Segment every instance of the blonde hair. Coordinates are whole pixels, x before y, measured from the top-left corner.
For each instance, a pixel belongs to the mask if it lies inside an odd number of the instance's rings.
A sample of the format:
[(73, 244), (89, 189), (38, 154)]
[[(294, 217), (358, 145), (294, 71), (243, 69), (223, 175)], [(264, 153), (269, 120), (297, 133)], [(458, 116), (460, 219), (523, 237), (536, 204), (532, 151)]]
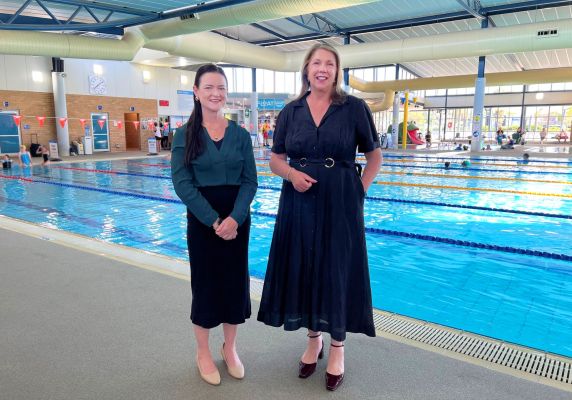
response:
[(21, 146), (20, 144), (20, 150), (22, 151), (26, 151), (26, 146), (22, 144)]
[(347, 95), (342, 89), (341, 84), (342, 73), (340, 63), (340, 56), (336, 49), (328, 44), (318, 43), (313, 46), (306, 54), (301, 69), (301, 90), (296, 100), (300, 99), (307, 93), (310, 88), (310, 83), (308, 77), (307, 69), (311, 59), (317, 50), (322, 49), (327, 51), (333, 54), (336, 61), (337, 74), (332, 90), (332, 102), (335, 104), (342, 104)]

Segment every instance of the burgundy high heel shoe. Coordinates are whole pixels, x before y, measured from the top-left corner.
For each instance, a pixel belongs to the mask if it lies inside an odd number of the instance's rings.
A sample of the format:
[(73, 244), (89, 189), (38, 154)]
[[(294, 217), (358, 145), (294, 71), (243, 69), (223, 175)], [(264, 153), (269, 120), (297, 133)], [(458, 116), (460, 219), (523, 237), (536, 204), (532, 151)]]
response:
[[(312, 375), (315, 371), (317, 365), (317, 361), (314, 363), (308, 364), (301, 361), (299, 363), (299, 378), (305, 379)], [(320, 351), (318, 355), (318, 359), (322, 359), (323, 357), (323, 343), (322, 341), (322, 346)], [(307, 336), (312, 339), (312, 338), (316, 338), (321, 336), (321, 332), (320, 334), (312, 336), (308, 334)]]
[[(334, 391), (342, 384), (344, 377), (344, 373), (343, 373), (339, 375), (335, 375), (331, 374), (326, 371), (325, 377), (326, 385), (326, 389), (330, 391)], [(332, 347), (344, 347), (344, 344), (338, 345), (331, 344)]]

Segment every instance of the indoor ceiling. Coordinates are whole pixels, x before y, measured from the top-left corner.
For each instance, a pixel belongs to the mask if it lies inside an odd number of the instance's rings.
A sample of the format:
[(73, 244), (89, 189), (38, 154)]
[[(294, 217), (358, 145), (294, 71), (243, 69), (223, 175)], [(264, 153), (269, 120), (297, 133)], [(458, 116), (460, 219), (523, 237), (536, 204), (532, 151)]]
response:
[[(343, 46), (345, 35), (350, 34), (350, 44), (376, 42), (383, 46), (384, 41), (480, 29), (483, 15), (487, 16), (490, 28), (537, 22), (569, 19), (572, 25), (572, 1), (542, 0), (529, 1), (465, 0), (381, 0), (377, 2), (296, 17), (279, 19), (218, 29), (217, 33), (242, 41), (275, 48), (287, 52), (307, 49), (318, 41)], [(186, 8), (199, 6), (228, 7), (242, 3), (264, 3), (259, 1), (218, 0), (214, 1), (142, 0), (100, 0), (96, 2), (84, 0), (1, 0), (0, 5), (0, 29), (18, 29), (55, 30), (63, 25), (68, 25), (67, 30), (87, 23), (91, 36), (96, 32), (107, 35), (120, 35), (124, 28), (143, 20), (147, 22), (163, 19), (180, 14)], [(572, 48), (568, 49), (486, 56), (486, 72), (500, 72), (547, 68), (572, 67)], [(405, 67), (421, 77), (439, 76), (477, 73), (478, 57), (403, 63)], [(181, 68), (196, 61), (164, 54), (155, 57), (151, 64)], [(66, 33), (85, 34), (85, 27)]]

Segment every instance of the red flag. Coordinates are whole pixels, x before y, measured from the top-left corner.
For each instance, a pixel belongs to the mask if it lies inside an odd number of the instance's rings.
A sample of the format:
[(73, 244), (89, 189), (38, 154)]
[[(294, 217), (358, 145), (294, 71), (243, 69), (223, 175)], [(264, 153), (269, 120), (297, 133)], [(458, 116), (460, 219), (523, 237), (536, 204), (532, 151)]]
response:
[(20, 115), (13, 115), (13, 117), (14, 121), (17, 126), (20, 125), (21, 120), (22, 116)]
[(103, 129), (104, 125), (105, 125), (106, 121), (105, 119), (99, 119), (98, 122), (99, 127), (100, 125), (100, 129)]
[(139, 128), (140, 121), (132, 121), (132, 122), (134, 125), (136, 129), (140, 129)]
[(117, 125), (119, 128), (120, 129), (122, 128), (123, 122), (121, 121), (117, 121)]
[(82, 131), (83, 130), (85, 129), (86, 119), (84, 119), (80, 118), (79, 120), (82, 127)]
[(44, 116), (36, 116), (37, 121), (38, 120), (40, 128), (41, 127), (43, 127), (46, 117)]
[(182, 122), (178, 121), (177, 123), (176, 121), (176, 127), (178, 128), (182, 126)]
[(155, 123), (153, 121), (149, 121), (148, 124), (148, 128), (149, 130), (153, 130), (154, 132), (155, 127)]
[(66, 117), (62, 117), (60, 118), (59, 119), (59, 123), (62, 128), (64, 128), (66, 124), (67, 120), (67, 118)]

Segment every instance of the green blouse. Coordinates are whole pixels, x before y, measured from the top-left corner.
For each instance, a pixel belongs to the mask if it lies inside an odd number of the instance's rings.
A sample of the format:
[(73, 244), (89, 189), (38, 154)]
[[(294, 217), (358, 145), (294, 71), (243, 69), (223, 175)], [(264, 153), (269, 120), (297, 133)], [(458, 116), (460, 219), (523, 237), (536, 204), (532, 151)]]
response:
[(249, 212), (251, 203), (258, 187), (255, 161), (250, 134), (233, 121), (229, 121), (220, 150), (214, 144), (205, 129), (202, 130), (203, 138), (206, 144), (206, 150), (198, 157), (193, 160), (190, 168), (185, 167), (186, 124), (177, 129), (173, 139), (172, 148), (171, 168), (173, 185), (176, 193), (194, 216), (205, 225), (212, 226), (219, 216), (199, 191), (197, 187), (227, 185), (241, 185), (230, 216), (241, 226)]

